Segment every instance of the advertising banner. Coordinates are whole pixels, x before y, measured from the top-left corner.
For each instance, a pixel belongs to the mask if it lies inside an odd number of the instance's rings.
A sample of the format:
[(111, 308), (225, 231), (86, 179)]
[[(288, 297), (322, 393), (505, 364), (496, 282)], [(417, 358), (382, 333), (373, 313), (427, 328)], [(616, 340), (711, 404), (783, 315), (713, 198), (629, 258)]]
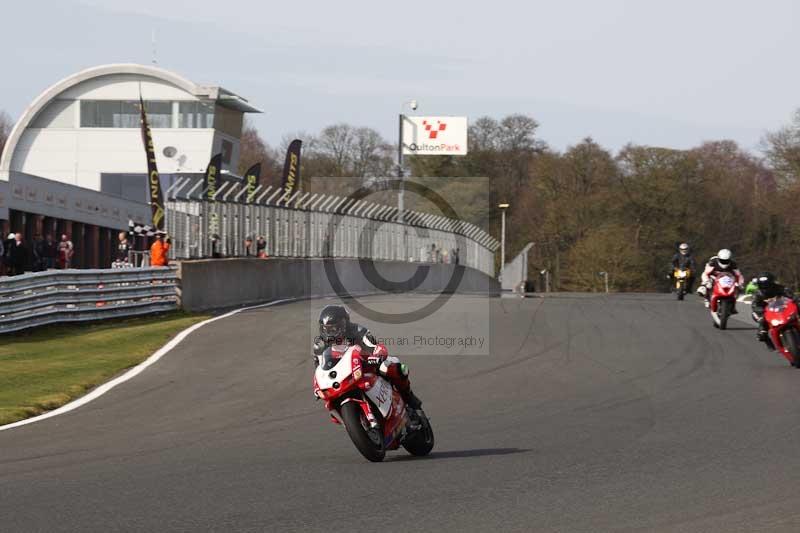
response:
[(245, 186), (247, 191), (245, 199), (245, 203), (249, 204), (254, 202), (255, 196), (255, 192), (257, 188), (261, 170), (261, 163), (256, 163), (247, 170), (244, 177), (245, 179)]
[(156, 159), (154, 145), (151, 131), (147, 120), (145, 106), (143, 100), (140, 95), (141, 128), (141, 132), (147, 160), (148, 172), (148, 194), (151, 208), (152, 222), (153, 226), (158, 230), (163, 230), (165, 217), (163, 195), (161, 188), (160, 178), (156, 163)]
[(468, 126), (467, 117), (431, 116), (424, 117), (420, 116), (403, 116), (402, 131), (402, 147), (404, 155), (467, 155), (467, 142)]
[(300, 157), (302, 141), (298, 139), (294, 139), (290, 144), (287, 150), (284, 167), (282, 181), (282, 187), (284, 193), (279, 200), (285, 202), (290, 199), (293, 193), (299, 189), (299, 183)]

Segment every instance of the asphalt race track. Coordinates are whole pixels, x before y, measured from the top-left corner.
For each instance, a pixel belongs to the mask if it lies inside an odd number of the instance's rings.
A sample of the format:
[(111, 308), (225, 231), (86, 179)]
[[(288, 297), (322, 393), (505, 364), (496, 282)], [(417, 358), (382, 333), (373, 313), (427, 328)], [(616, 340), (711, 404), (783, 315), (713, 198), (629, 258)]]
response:
[[(460, 313), (437, 312), (414, 329), (427, 334), (462, 328), (472, 312), (491, 314), (491, 356), (408, 356), (414, 384), (434, 425), (437, 446), (430, 458), (416, 459), (401, 451), (390, 453), (383, 464), (370, 464), (359, 455), (342, 428), (330, 423), (322, 405), (312, 400), (309, 317), (327, 301), (303, 302), (249, 311), (202, 328), (144, 373), (77, 411), (0, 434), (0, 531), (588, 531), (631, 530), (682, 531), (800, 531), (800, 404), (800, 372), (756, 342), (753, 327), (743, 319), (731, 321), (732, 330), (719, 331), (695, 298), (679, 303), (667, 294), (625, 295), (559, 295), (548, 298), (482, 300), (462, 295), (452, 299)], [(424, 296), (370, 298), (369, 303), (389, 309), (424, 303)]]

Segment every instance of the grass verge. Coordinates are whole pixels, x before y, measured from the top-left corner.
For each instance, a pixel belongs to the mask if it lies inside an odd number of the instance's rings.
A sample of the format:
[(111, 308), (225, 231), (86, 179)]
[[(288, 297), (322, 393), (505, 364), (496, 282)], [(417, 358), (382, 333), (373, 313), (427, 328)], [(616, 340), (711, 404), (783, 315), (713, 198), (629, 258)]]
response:
[(157, 316), (116, 320), (89, 324), (73, 324), (49, 326), (27, 332), (0, 337), (0, 425), (31, 417), (56, 408), (80, 396), (123, 371), (140, 363), (182, 330), (209, 317), (175, 312)]

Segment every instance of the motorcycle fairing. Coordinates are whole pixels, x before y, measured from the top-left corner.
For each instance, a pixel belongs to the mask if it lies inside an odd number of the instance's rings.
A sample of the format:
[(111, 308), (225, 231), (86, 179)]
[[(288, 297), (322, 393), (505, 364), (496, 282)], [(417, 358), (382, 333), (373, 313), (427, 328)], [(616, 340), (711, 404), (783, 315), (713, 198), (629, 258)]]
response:
[(369, 389), (365, 389), (365, 393), (372, 401), (379, 410), (383, 417), (386, 419), (391, 411), (392, 407), (393, 389), (392, 385), (386, 380), (381, 377), (377, 377), (374, 383)]

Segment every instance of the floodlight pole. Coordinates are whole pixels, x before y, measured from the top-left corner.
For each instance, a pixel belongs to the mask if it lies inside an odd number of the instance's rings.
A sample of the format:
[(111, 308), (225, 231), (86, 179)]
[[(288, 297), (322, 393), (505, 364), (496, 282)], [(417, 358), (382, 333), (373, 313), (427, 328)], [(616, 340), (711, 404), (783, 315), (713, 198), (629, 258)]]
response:
[(399, 180), (398, 199), (398, 222), (403, 223), (404, 219), (404, 179), (403, 156), (403, 130), (404, 116), (401, 111), (399, 115), (398, 130), (398, 176)]
[(398, 192), (398, 217), (397, 221), (400, 223), (404, 223), (404, 179), (403, 156), (403, 133), (405, 116), (402, 110), (406, 105), (410, 105), (412, 111), (417, 109), (417, 100), (411, 100), (401, 103), (401, 111), (398, 117), (398, 158), (397, 156), (398, 166), (399, 189)]
[[(411, 100), (401, 104), (401, 111), (398, 117), (398, 178), (399, 178), (397, 223), (404, 224), (404, 179), (403, 156), (403, 133), (404, 119), (403, 108), (406, 104), (410, 104), (412, 110), (416, 110), (417, 106), (416, 100)], [(403, 227), (403, 252), (404, 254), (403, 261), (407, 260), (409, 256), (408, 251), (408, 227)]]
[(499, 278), (502, 282), (502, 278), (505, 265), (505, 244), (506, 222), (506, 210), (509, 206), (509, 203), (502, 203), (497, 206), (501, 209), (501, 266)]

